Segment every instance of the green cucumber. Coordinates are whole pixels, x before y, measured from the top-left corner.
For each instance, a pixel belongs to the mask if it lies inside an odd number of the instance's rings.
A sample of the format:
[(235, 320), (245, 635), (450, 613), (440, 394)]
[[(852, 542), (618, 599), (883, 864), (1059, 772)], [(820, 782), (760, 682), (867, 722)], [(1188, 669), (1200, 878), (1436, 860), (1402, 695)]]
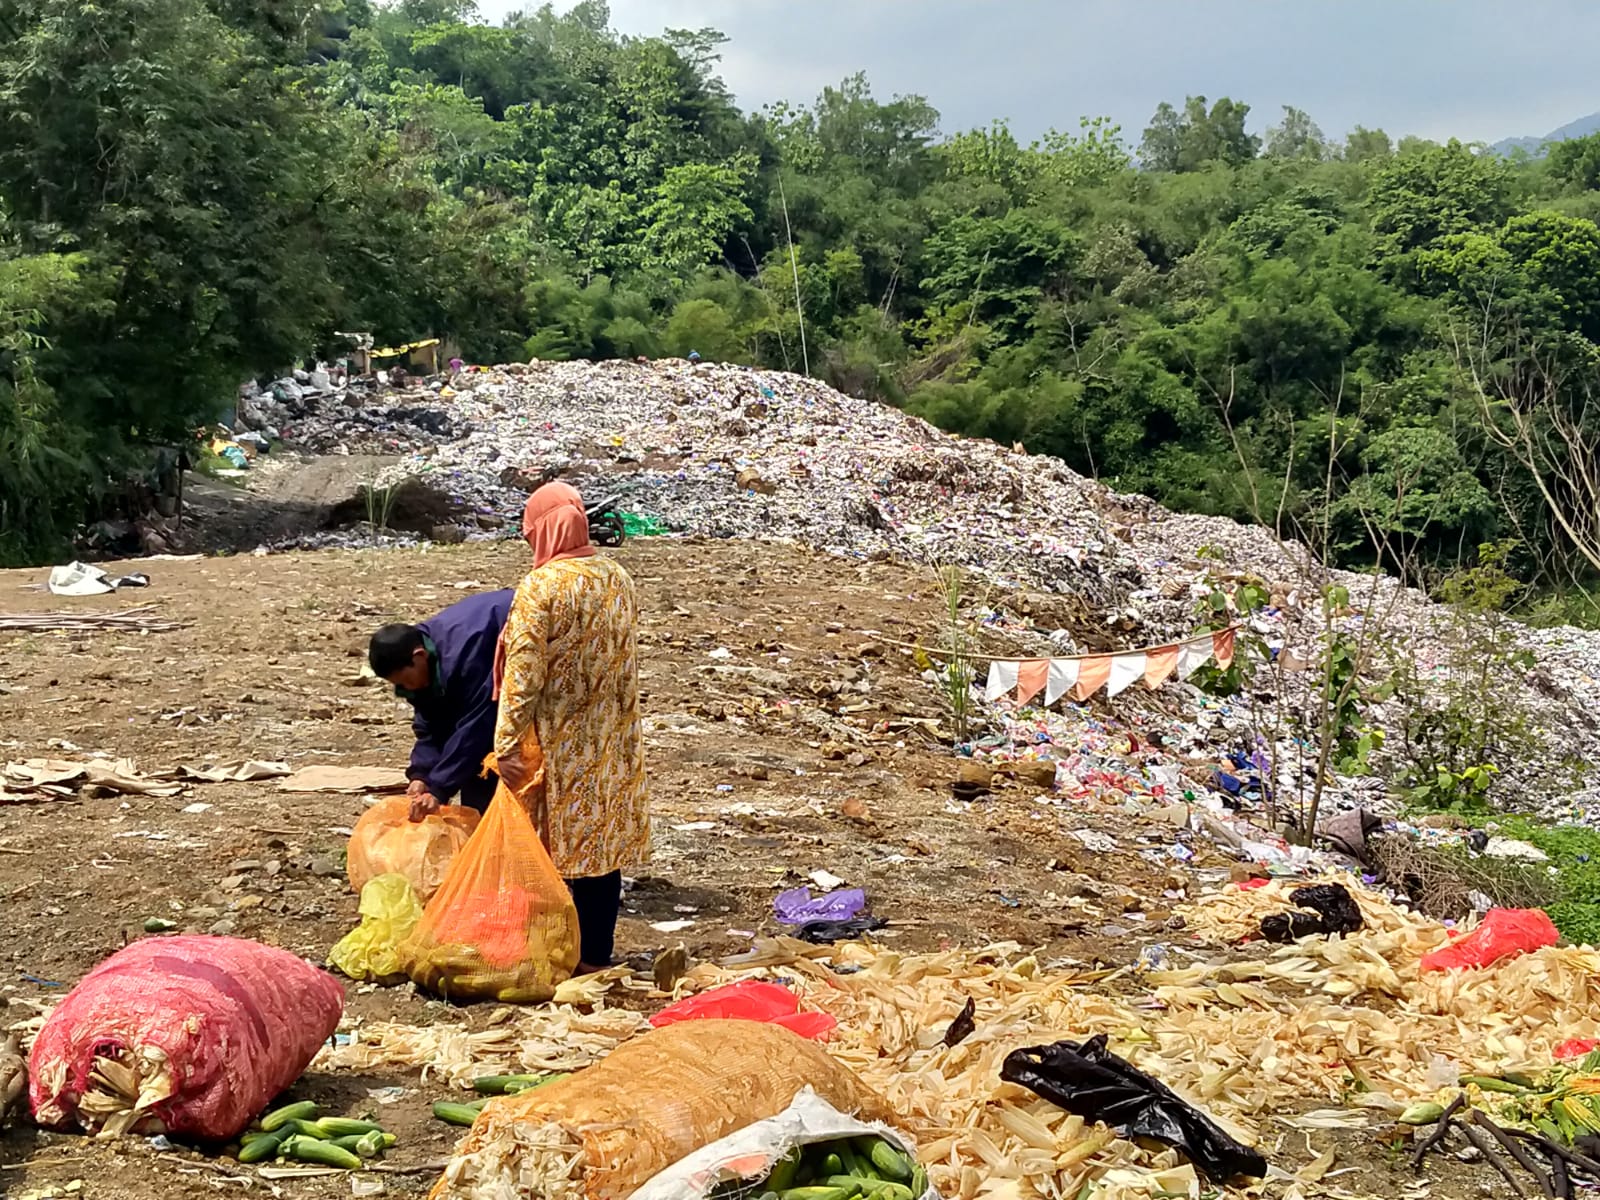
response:
[(566, 1077), (566, 1073), (522, 1074), (485, 1076), (473, 1080), (473, 1089), (481, 1094), (495, 1095), (512, 1094), (544, 1085)]
[(339, 1117), (322, 1117), (314, 1123), (327, 1139), (336, 1139), (349, 1136), (359, 1136), (373, 1132), (382, 1132), (381, 1127), (375, 1123), (369, 1121)]
[(385, 1151), (397, 1143), (397, 1136), (381, 1131), (375, 1131), (361, 1136), (353, 1150), (363, 1159), (381, 1157)]
[(797, 1149), (791, 1151), (775, 1163), (764, 1185), (765, 1190), (780, 1193), (791, 1188), (794, 1184), (801, 1161), (800, 1153)]
[(284, 1157), (298, 1161), (349, 1170), (359, 1169), (362, 1160), (354, 1153), (341, 1148), (328, 1141), (301, 1135), (295, 1135), (288, 1138), (281, 1147)]
[(913, 1173), (911, 1164), (907, 1162), (906, 1157), (881, 1138), (867, 1139), (868, 1144), (863, 1146), (858, 1141), (859, 1153), (865, 1153), (881, 1177), (903, 1184), (911, 1180)]
[(247, 1164), (268, 1161), (276, 1156), (282, 1143), (292, 1135), (286, 1128), (269, 1132), (261, 1132), (242, 1147), (237, 1157), (238, 1163)]
[(267, 1132), (272, 1132), (297, 1119), (314, 1119), (317, 1111), (317, 1103), (310, 1101), (301, 1101), (286, 1105), (263, 1116), (259, 1122), (260, 1130)]
[(481, 1109), (478, 1105), (463, 1104), (441, 1101), (435, 1103), (432, 1108), (433, 1115), (438, 1119), (452, 1125), (470, 1127), (480, 1115)]

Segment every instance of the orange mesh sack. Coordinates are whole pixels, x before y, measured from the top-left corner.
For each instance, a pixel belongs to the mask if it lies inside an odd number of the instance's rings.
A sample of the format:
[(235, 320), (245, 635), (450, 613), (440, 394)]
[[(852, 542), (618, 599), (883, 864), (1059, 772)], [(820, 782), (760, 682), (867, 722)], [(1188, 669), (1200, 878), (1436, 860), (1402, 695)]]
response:
[(747, 1021), (708, 1020), (676, 1023), (623, 1044), (600, 1063), (563, 1080), (490, 1102), (461, 1144), (431, 1194), (431, 1200), (493, 1200), (521, 1195), (546, 1200), (623, 1200), (663, 1170), (701, 1148), (747, 1126), (783, 1112), (807, 1086), (835, 1108), (868, 1121), (886, 1121), (891, 1115), (885, 1102), (818, 1045), (780, 1026)]
[(577, 965), (580, 945), (577, 914), (568, 891), (521, 802), (501, 784), (472, 836), (455, 856), (448, 873), (427, 906), (416, 929), (400, 951), (409, 977), (417, 984), (449, 1000), (497, 1000), (513, 1004), (547, 1001)]
[(448, 805), (419, 823), (409, 820), (410, 799), (403, 797), (393, 797), (381, 801), (361, 815), (351, 835), (347, 855), (347, 869), (350, 885), (359, 894), (372, 879), (385, 874), (403, 874), (420, 902), (426, 903), (441, 884), (457, 851), (467, 842), (480, 821), (477, 811), (460, 805)]

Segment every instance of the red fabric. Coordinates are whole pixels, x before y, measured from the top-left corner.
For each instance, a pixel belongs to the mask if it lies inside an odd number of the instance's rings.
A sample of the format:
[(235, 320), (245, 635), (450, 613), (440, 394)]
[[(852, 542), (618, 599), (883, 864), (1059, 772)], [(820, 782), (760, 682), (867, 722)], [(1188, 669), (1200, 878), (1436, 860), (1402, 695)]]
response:
[[(557, 481), (543, 485), (531, 494), (525, 506), (521, 532), (533, 552), (532, 569), (536, 570), (553, 561), (593, 556), (596, 551), (590, 541), (587, 513), (580, 494), (570, 485)], [(492, 699), (499, 700), (505, 669), (505, 634), (503, 628), (496, 645), (492, 676)]]
[(799, 998), (785, 987), (772, 982), (748, 980), (715, 989), (680, 1001), (649, 1018), (651, 1025), (658, 1028), (683, 1021), (709, 1019), (740, 1019), (780, 1025), (801, 1036), (813, 1040), (824, 1040), (837, 1026), (836, 1019), (825, 1012), (799, 1012)]
[(1420, 970), (1440, 970), (1489, 966), (1500, 959), (1557, 944), (1560, 935), (1547, 914), (1542, 909), (1495, 909), (1489, 910), (1477, 928), (1441, 949), (1424, 956), (1420, 963)]
[(331, 975), (287, 952), (243, 939), (190, 936), (141, 939), (103, 961), (68, 994), (41, 1029), (29, 1058), (30, 1102), (37, 1123), (58, 1129), (73, 1123), (96, 1055), (108, 1049), (160, 1049), (168, 1058), (175, 1093), (147, 1110), (170, 1134), (219, 1142), (233, 1137), (300, 1075), (339, 1023), (345, 1001), (342, 987)]
[(1600, 1039), (1590, 1038), (1575, 1038), (1562, 1042), (1553, 1049), (1553, 1056), (1556, 1060), (1561, 1061), (1584, 1057), (1593, 1051), (1600, 1043)]

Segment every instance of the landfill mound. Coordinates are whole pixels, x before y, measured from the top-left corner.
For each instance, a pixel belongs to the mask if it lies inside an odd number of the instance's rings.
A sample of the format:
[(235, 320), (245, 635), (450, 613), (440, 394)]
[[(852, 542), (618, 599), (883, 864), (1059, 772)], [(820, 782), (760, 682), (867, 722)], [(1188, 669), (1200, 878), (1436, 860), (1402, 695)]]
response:
[[(809, 377), (726, 365), (668, 360), (512, 364), (384, 388), (301, 395), (284, 435), (312, 447), (342, 451), (352, 444), (407, 455), (380, 480), (383, 485), (423, 484), (462, 507), (459, 537), (501, 537), (514, 533), (521, 502), (538, 482), (562, 476), (594, 500), (614, 493), (621, 508), (650, 515), (677, 533), (710, 538), (784, 539), (854, 559), (890, 559), (970, 568), (997, 586), (1061, 595), (1080, 620), (1052, 622), (1048, 595), (1035, 604), (1029, 634), (1040, 635), (1023, 651), (1060, 654), (1092, 641), (1095, 651), (1153, 644), (1193, 633), (1202, 602), (1221, 579), (1251, 578), (1273, 595), (1274, 605), (1251, 622), (1274, 649), (1310, 651), (1324, 629), (1317, 598), (1326, 585), (1342, 584), (1352, 596), (1347, 628), (1381, 619), (1404, 639), (1425, 675), (1447, 657), (1447, 611), (1396, 580), (1325, 569), (1302, 546), (1229, 519), (1168, 512), (1146, 496), (1121, 494), (1077, 474), (1057, 459), (947, 434), (893, 407), (845, 395)], [(1500, 681), (1554, 739), (1558, 730), (1600, 732), (1600, 636), (1564, 627), (1518, 634), (1540, 665)], [(1533, 797), (1541, 796), (1538, 763), (1509, 764)], [(1339, 807), (1372, 798), (1373, 779), (1340, 789)], [(1562, 798), (1568, 814), (1600, 810), (1586, 795)], [(1586, 738), (1559, 746), (1562, 756), (1590, 757)], [(323, 544), (325, 533), (299, 543)]]

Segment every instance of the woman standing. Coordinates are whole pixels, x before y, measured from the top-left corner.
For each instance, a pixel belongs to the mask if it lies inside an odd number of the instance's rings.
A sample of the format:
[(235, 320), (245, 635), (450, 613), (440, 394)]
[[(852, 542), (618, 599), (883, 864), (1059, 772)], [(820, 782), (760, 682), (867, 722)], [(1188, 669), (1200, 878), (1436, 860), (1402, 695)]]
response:
[(582, 499), (574, 488), (556, 481), (534, 491), (524, 510), (523, 533), (534, 554), (533, 568), (517, 588), (503, 636), (503, 678), (495, 740), (498, 774), (527, 805), (558, 870), (566, 879), (578, 913), (581, 939), (579, 974), (610, 966), (621, 896), (622, 867), (645, 863), (649, 853), (649, 828), (638, 692), (637, 603), (632, 579), (616, 561), (595, 556)]

